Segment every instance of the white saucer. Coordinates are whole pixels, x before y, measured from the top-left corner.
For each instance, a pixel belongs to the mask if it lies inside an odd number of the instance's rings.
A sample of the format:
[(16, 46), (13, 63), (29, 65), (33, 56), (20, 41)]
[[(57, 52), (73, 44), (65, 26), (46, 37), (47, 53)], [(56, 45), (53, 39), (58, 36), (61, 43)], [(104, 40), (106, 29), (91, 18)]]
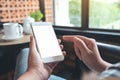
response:
[(8, 41), (17, 40), (23, 37), (23, 35), (21, 35), (21, 36), (13, 38), (8, 38), (4, 36), (2, 36), (2, 39)]

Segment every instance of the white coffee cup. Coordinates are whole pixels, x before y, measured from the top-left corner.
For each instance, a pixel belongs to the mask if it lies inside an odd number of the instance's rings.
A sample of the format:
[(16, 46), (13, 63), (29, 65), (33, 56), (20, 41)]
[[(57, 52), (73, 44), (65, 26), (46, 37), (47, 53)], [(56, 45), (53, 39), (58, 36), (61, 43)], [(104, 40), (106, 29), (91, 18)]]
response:
[(3, 25), (4, 31), (4, 35), (6, 39), (13, 39), (18, 38), (23, 35), (23, 29), (22, 25), (21, 25), (17, 23), (4, 23)]

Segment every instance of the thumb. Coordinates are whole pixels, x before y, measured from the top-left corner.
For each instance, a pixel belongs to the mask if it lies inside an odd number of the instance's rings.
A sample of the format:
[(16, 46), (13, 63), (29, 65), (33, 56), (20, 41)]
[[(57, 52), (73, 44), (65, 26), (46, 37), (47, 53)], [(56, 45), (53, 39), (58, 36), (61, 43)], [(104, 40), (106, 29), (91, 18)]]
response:
[(34, 36), (30, 36), (30, 46), (29, 44), (30, 51), (30, 55), (38, 55), (39, 56), (38, 52), (37, 51), (35, 41), (33, 37)]
[(29, 48), (30, 46), (30, 51), (37, 51), (36, 48), (35, 40), (34, 40), (33, 36), (30, 36), (30, 43)]
[(37, 51), (35, 41), (33, 37), (34, 36), (30, 36), (30, 42), (29, 47), (29, 51), (28, 64), (28, 70), (34, 67), (35, 66), (37, 65), (35, 64), (42, 64), (42, 59), (41, 61), (40, 55)]

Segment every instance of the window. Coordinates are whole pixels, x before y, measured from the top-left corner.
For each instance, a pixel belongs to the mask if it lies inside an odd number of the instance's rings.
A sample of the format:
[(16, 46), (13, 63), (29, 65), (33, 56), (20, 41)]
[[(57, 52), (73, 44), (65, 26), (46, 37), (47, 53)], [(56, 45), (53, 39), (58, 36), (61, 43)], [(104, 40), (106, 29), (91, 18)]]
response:
[(77, 27), (85, 27), (91, 29), (105, 29), (116, 30), (120, 30), (120, 13), (119, 15), (120, 11), (120, 0), (53, 0), (54, 2), (54, 6), (53, 4), (54, 10), (54, 19), (53, 17), (54, 21), (55, 26), (56, 25), (63, 26), (67, 26), (72, 27), (70, 26)]
[(55, 25), (64, 26), (74, 27), (75, 26), (80, 27), (81, 25), (81, 0), (54, 0), (54, 23)]
[(90, 0), (89, 5), (90, 3), (89, 10), (89, 27), (92, 28), (107, 29), (113, 29), (120, 30), (120, 13), (119, 15), (120, 11), (120, 0)]

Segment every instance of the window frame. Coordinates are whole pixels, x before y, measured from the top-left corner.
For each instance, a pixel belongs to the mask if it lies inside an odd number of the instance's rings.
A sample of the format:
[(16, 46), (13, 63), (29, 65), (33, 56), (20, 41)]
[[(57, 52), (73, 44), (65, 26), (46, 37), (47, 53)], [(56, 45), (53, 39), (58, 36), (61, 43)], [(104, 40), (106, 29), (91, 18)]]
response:
[(46, 21), (45, 16), (45, 0), (39, 0), (39, 4), (41, 4), (39, 6), (41, 11), (44, 15), (42, 19), (42, 21)]
[[(81, 0), (82, 2), (81, 9), (82, 13), (81, 13), (82, 15), (81, 20), (82, 18), (81, 22), (82, 20), (81, 25), (81, 27), (73, 27), (63, 26), (53, 25), (56, 33), (58, 35), (82, 35), (96, 39), (97, 41), (110, 42), (120, 44), (120, 30), (113, 30), (103, 29), (89, 28), (89, 0)], [(43, 5), (40, 5), (40, 8), (44, 8), (45, 4), (44, 6), (44, 0), (41, 0), (41, 4)], [(45, 9), (41, 9), (42, 12), (45, 13)], [(52, 0), (53, 2), (54, 5), (54, 0)], [(45, 20), (46, 19), (42, 20), (45, 21)]]
[[(80, 0), (83, 1), (81, 3), (83, 3), (81, 4), (81, 11), (82, 13), (81, 14), (83, 15), (81, 16), (81, 27), (78, 28), (78, 27), (74, 27), (74, 28), (73, 27), (68, 27), (68, 28), (79, 29), (81, 30), (81, 29), (84, 29), (84, 30), (98, 30), (98, 31), (107, 31), (107, 32), (110, 32), (113, 31), (113, 32), (120, 32), (120, 30), (112, 30), (112, 29), (97, 29), (97, 28), (89, 28), (89, 0)], [(40, 9), (42, 13), (45, 15), (45, 4), (44, 3), (45, 3), (45, 0), (40, 0)], [(43, 19), (42, 19), (43, 21), (47, 21), (45, 20), (45, 16), (43, 17)], [(52, 0), (53, 1), (53, 5), (56, 4), (54, 3), (54, 0)], [(53, 25), (57, 27), (58, 25)], [(63, 26), (58, 26), (62, 28)], [(54, 10), (53, 10), (53, 13), (54, 13)], [(54, 8), (54, 6), (53, 7)], [(65, 26), (64, 26), (65, 27)], [(67, 26), (66, 26), (67, 27)]]

